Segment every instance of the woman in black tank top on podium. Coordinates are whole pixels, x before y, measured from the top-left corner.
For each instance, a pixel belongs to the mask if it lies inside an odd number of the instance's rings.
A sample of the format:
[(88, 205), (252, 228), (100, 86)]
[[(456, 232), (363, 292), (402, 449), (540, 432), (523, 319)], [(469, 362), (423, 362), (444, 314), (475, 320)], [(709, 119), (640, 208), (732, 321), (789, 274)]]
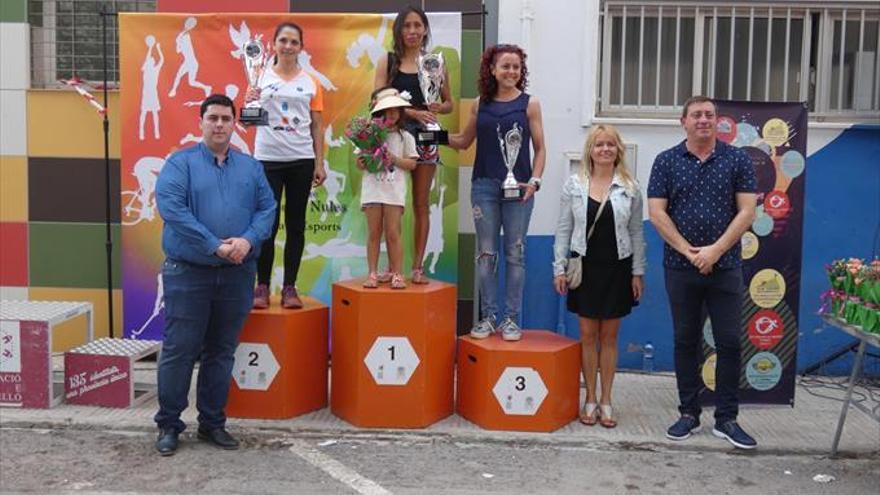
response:
[[(442, 102), (427, 105), (419, 85), (417, 63), (419, 55), (426, 51), (430, 34), (430, 29), (427, 16), (422, 10), (414, 7), (407, 7), (398, 14), (393, 24), (393, 51), (378, 60), (375, 76), (375, 89), (391, 86), (401, 92), (407, 91), (411, 96), (411, 107), (405, 109), (406, 122), (404, 127), (413, 135), (427, 124), (437, 122), (437, 114), (447, 114), (452, 112), (453, 108), (448, 81), (448, 74), (445, 75), (441, 91)], [(436, 149), (432, 155), (419, 146), (420, 156), (417, 167), (412, 173), (412, 187), (414, 218), (414, 245), (412, 275), (412, 282), (416, 284), (428, 283), (422, 268), (429, 231), (429, 201), (431, 186), (437, 164)]]

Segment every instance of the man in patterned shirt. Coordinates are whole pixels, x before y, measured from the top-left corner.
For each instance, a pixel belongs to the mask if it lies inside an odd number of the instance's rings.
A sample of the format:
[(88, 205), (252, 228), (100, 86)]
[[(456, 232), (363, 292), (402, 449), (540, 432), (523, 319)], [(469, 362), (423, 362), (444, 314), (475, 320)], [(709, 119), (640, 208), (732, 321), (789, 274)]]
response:
[(738, 448), (753, 449), (758, 444), (737, 424), (741, 325), (740, 319), (743, 282), (740, 238), (754, 220), (756, 203), (756, 178), (751, 160), (745, 152), (718, 140), (716, 136), (717, 115), (715, 103), (706, 96), (694, 96), (685, 103), (680, 121), (687, 135), (686, 140), (658, 155), (652, 168), (648, 189), (650, 219), (664, 240), (665, 281), (673, 320), (675, 369), (680, 402), (680, 419), (667, 430), (667, 437), (674, 440), (684, 440), (700, 429), (700, 392), (703, 387), (700, 370), (703, 307), (709, 310), (717, 353), (715, 426), (712, 434), (726, 439)]

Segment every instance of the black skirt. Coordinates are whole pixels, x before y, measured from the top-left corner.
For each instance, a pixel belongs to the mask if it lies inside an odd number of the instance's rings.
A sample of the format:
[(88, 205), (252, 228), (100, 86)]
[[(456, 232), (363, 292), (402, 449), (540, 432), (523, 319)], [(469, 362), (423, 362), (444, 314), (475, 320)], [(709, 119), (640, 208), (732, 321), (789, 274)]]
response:
[(568, 310), (582, 317), (593, 319), (609, 319), (620, 318), (628, 315), (635, 304), (632, 291), (632, 256), (615, 262), (598, 262), (584, 261), (582, 283), (578, 288), (569, 290), (567, 301)]

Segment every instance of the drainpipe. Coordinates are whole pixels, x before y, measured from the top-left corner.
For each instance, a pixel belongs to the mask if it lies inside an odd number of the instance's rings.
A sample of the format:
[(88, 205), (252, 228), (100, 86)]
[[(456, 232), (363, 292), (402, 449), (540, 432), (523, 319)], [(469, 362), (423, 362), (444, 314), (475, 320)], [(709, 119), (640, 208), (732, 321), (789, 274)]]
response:
[(523, 0), (520, 18), (521, 22), (521, 27), (520, 44), (521, 48), (528, 53), (530, 48), (530, 37), (532, 22), (534, 19), (534, 12), (532, 8), (530, 0)]

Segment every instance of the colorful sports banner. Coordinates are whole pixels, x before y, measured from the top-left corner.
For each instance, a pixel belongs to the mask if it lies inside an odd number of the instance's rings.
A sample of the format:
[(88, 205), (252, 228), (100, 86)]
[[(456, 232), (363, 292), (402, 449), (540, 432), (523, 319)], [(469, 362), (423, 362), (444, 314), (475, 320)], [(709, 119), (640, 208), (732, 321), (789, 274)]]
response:
[[(365, 255), (366, 225), (359, 198), (362, 172), (356, 169), (351, 144), (343, 135), (345, 127), (354, 116), (367, 113), (376, 63), (391, 48), (393, 15), (365, 14), (120, 14), (121, 166), (122, 249), (124, 333), (127, 338), (160, 339), (163, 319), (161, 223), (155, 203), (154, 186), (167, 157), (176, 150), (200, 142), (199, 105), (210, 93), (226, 93), (240, 109), (247, 85), (240, 47), (249, 39), (261, 34), (264, 41), (271, 41), (277, 23), (293, 20), (303, 28), (304, 48), (299, 58), (300, 65), (324, 87), (325, 163), (328, 174), (325, 184), (311, 192), (307, 214), (306, 243), (298, 280), (298, 290), (330, 304), (332, 282), (367, 275)], [(458, 156), (449, 147), (441, 147), (442, 165), (437, 170), (430, 200), (430, 230), (424, 268), (429, 277), (453, 283), (457, 282)], [(452, 114), (441, 116), (441, 126), (454, 132), (458, 127), (461, 65), (461, 15), (453, 13), (429, 14), (432, 51), (444, 53), (455, 109)], [(237, 127), (231, 145), (247, 153), (252, 152), (255, 129)], [(412, 240), (412, 207), (407, 204), (402, 230), (406, 248), (404, 267), (411, 266)], [(272, 293), (279, 293), (283, 275), (283, 249), (277, 249), (272, 278)], [(283, 247), (285, 239), (283, 215), (275, 245)]]
[[(730, 101), (716, 101), (718, 114), (718, 138), (742, 149), (751, 157), (757, 178), (757, 209), (755, 222), (741, 238), (744, 284), (742, 315), (740, 397), (742, 403), (794, 405), (802, 243), (808, 109), (804, 104)], [(703, 378), (706, 388), (703, 401), (714, 404), (715, 372), (716, 359), (710, 321), (706, 317), (704, 328), (704, 355)]]

